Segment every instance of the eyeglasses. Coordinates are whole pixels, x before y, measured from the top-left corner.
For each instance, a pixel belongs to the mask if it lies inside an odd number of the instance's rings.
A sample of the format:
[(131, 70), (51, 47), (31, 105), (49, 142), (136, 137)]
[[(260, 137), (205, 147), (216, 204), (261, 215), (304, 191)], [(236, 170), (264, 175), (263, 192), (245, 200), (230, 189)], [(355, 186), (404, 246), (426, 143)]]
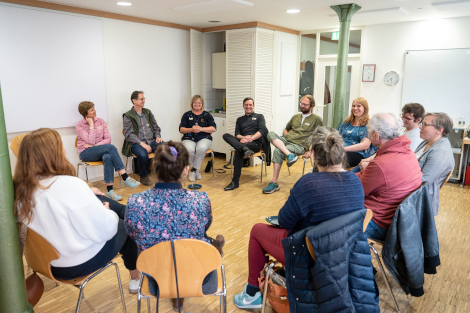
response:
[(310, 102), (309, 104), (301, 103), (300, 102), (300, 106), (310, 106)]
[(436, 126), (432, 124), (428, 124), (426, 123), (422, 122), (418, 124), (420, 128), (421, 127), (424, 128), (428, 126), (434, 126), (434, 127)]
[(400, 118), (405, 119), (409, 121), (413, 121), (415, 119), (411, 118), (408, 118), (406, 117), (402, 114), (400, 114)]

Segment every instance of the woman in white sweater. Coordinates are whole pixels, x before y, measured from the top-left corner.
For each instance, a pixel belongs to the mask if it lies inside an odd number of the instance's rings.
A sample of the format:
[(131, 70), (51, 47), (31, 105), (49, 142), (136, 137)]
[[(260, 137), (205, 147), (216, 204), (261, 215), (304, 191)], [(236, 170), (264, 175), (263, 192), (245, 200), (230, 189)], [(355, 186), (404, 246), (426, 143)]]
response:
[(101, 202), (85, 182), (76, 177), (76, 173), (72, 164), (66, 158), (60, 135), (53, 129), (42, 128), (27, 134), (21, 142), (14, 178), (13, 176), (15, 195), (15, 212), (21, 222), (42, 236), (55, 247), (61, 258), (51, 261), (51, 270), (54, 277), (62, 279), (71, 279), (91, 274), (108, 263), (120, 252), (125, 265), (130, 273), (129, 292), (137, 293), (140, 276), (136, 268), (137, 252), (137, 247), (135, 243), (127, 234), (125, 230), (123, 220), (118, 217), (117, 213), (110, 209), (108, 202)]

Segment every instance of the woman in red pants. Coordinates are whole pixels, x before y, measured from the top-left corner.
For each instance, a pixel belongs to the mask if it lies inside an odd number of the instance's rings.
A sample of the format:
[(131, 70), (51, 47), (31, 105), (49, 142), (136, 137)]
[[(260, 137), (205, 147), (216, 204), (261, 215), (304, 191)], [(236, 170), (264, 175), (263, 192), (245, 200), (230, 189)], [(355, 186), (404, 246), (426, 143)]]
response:
[(262, 305), (262, 298), (258, 282), (259, 274), (267, 261), (265, 256), (266, 252), (271, 255), (278, 261), (284, 264), (284, 252), (281, 240), (298, 231), (350, 212), (364, 208), (364, 192), (361, 182), (355, 174), (345, 170), (343, 167), (344, 143), (341, 135), (334, 129), (322, 126), (317, 128), (313, 133), (310, 148), (319, 171), (304, 175), (294, 186), (286, 202), (279, 212), (278, 220), (280, 227), (259, 223), (253, 226), (250, 236), (248, 253), (249, 269), (248, 283), (242, 292), (234, 296), (234, 302), (237, 307), (244, 309), (260, 309)]

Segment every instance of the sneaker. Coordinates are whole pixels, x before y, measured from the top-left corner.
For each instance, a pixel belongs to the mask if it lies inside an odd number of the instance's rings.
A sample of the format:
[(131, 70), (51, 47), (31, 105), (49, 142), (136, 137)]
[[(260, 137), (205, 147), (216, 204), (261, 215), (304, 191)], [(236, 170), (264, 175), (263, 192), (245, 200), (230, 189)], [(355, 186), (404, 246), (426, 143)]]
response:
[(145, 177), (140, 177), (140, 182), (144, 185), (148, 186), (152, 185), (152, 181), (147, 177), (149, 176), (143, 176)]
[(122, 200), (122, 196), (121, 196), (114, 192), (114, 190), (109, 190), (111, 191), (107, 191), (106, 196), (111, 199), (117, 201), (118, 201)]
[(140, 282), (140, 276), (137, 280), (131, 279), (129, 281), (129, 293), (132, 294), (137, 294)]
[(270, 182), (270, 183), (267, 187), (263, 189), (263, 193), (267, 194), (271, 194), (281, 189), (277, 183)]
[(194, 182), (196, 179), (196, 171), (190, 171), (189, 176), (189, 181)]
[(131, 188), (135, 188), (140, 185), (140, 182), (138, 182), (134, 179), (130, 177), (129, 177), (125, 180), (124, 181), (124, 185)]
[(196, 170), (196, 174), (195, 178), (198, 180), (202, 179), (201, 178), (201, 175), (199, 171), (200, 170)]
[(298, 156), (294, 154), (293, 155), (292, 153), (287, 156), (287, 166), (290, 167), (298, 160)]
[(253, 297), (249, 296), (246, 292), (247, 286), (246, 284), (244, 291), (240, 294), (235, 295), (234, 298), (234, 303), (238, 308), (245, 309), (261, 309), (262, 307), (262, 296), (260, 291), (256, 293)]

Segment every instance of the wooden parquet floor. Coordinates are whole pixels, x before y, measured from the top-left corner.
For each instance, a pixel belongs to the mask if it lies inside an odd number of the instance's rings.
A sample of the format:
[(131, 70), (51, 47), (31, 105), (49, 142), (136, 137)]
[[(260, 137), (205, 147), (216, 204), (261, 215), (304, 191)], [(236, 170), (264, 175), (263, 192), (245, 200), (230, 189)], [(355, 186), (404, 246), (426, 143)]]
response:
[[(252, 225), (259, 222), (264, 222), (267, 216), (276, 215), (286, 200), (293, 185), (301, 177), (303, 163), (300, 159), (291, 169), (290, 177), (285, 164), (282, 168), (279, 181), (281, 190), (271, 195), (262, 194), (262, 189), (269, 183), (272, 176), (272, 167), (268, 167), (268, 173), (260, 184), (260, 166), (243, 168), (240, 188), (229, 192), (222, 190), (230, 181), (230, 169), (223, 173), (216, 173), (214, 180), (211, 173), (202, 173), (202, 190), (207, 192), (212, 203), (213, 223), (208, 232), (211, 237), (221, 233), (226, 239), (224, 263), (227, 277), (227, 312), (243, 312), (233, 305), (233, 296), (242, 291), (247, 279), (247, 251), (249, 235)], [(446, 183), (441, 192), (440, 214), (435, 218), (439, 235), (441, 264), (436, 275), (426, 275), (424, 288), (425, 292), (424, 296), (417, 298), (406, 296), (395, 281), (389, 276), (390, 282), (402, 312), (470, 312), (470, 250), (467, 245), (470, 240), (470, 187), (461, 188), (456, 184)], [(114, 268), (110, 268), (88, 283), (85, 289), (85, 297), (81, 305), (80, 312), (122, 312), (120, 297)], [(41, 300), (34, 308), (36, 313), (48, 312), (74, 312), (79, 292), (76, 288), (64, 285), (57, 286), (54, 282), (44, 277), (45, 291)], [(219, 297), (214, 297), (185, 299), (183, 312), (219, 312)], [(120, 258), (115, 258), (119, 266), (123, 285), (127, 312), (137, 312), (137, 297), (128, 293), (129, 275)], [(380, 304), (381, 312), (394, 312), (393, 304), (382, 277), (377, 274), (377, 283), (380, 289)], [(118, 193), (124, 197), (124, 205), (129, 195), (143, 191), (149, 187), (141, 186), (135, 189), (124, 187), (120, 190), (117, 177), (115, 187)], [(169, 299), (160, 299), (160, 312), (172, 312), (171, 303)], [(227, 162), (220, 155), (216, 160), (216, 168), (220, 168)], [(101, 181), (90, 185), (106, 190)], [(147, 312), (146, 304), (142, 303), (142, 312)], [(30, 269), (25, 265), (25, 275), (29, 275)], [(155, 300), (152, 300), (152, 312), (155, 312)], [(274, 312), (269, 306), (265, 312)], [(205, 158), (203, 165), (208, 162)]]

